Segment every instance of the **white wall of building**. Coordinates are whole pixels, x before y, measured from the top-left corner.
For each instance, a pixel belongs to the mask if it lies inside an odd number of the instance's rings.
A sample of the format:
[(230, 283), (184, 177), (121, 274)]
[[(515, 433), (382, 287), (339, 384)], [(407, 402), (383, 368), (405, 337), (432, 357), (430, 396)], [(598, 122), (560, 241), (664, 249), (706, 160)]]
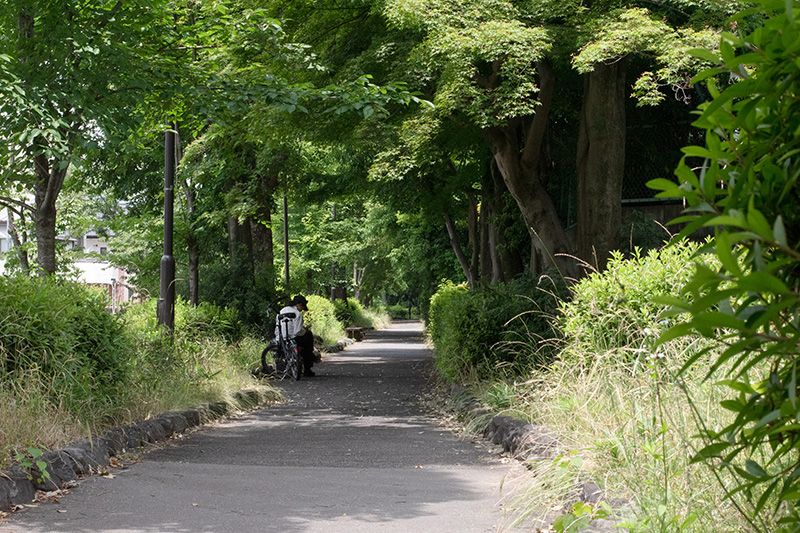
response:
[[(125, 269), (113, 265), (109, 262), (99, 260), (95, 258), (87, 258), (76, 261), (74, 265), (78, 272), (79, 281), (92, 286), (102, 287), (107, 291), (111, 300), (111, 310), (115, 311), (121, 306), (135, 298), (135, 294), (133, 290), (128, 284), (129, 277)], [(90, 233), (79, 239), (69, 239), (71, 246), (78, 248), (82, 246), (87, 253), (92, 253), (102, 256), (108, 254), (108, 244), (95, 233)], [(0, 210), (0, 254), (10, 251), (12, 242), (8, 233), (8, 218), (5, 210)], [(5, 273), (6, 258), (0, 255), (0, 275)]]

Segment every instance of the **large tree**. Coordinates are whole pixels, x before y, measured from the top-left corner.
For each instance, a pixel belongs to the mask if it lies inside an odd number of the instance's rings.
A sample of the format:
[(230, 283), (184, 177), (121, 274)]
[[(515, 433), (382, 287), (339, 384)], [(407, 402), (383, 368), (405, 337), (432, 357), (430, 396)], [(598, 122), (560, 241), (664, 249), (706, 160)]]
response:
[[(139, 105), (165, 96), (181, 83), (180, 62), (183, 55), (181, 33), (175, 30), (177, 14), (170, 2), (157, 0), (120, 0), (116, 2), (50, 2), (39, 0), (11, 0), (0, 13), (0, 51), (7, 59), (7, 68), (0, 72), (0, 111), (4, 124), (0, 153), (4, 168), (16, 160), (31, 170), (25, 183), (34, 199), (33, 214), (39, 271), (44, 274), (55, 273), (56, 205), (68, 170), (78, 159), (83, 149), (112, 139), (134, 126), (141, 116), (137, 111)], [(19, 177), (5, 175), (4, 181)]]
[[(427, 67), (435, 84), (437, 108), (444, 117), (459, 113), (484, 130), (499, 169), (526, 222), (532, 242), (531, 270), (538, 271), (555, 263), (566, 275), (579, 272), (569, 256), (577, 250), (585, 261), (603, 266), (609, 250), (616, 247), (620, 222), (621, 188), (625, 157), (625, 109), (629, 56), (647, 56), (655, 69), (643, 74), (636, 86), (645, 101), (655, 102), (662, 96), (657, 87), (681, 82), (699, 63), (686, 54), (686, 50), (699, 44), (713, 46), (717, 35), (711, 30), (693, 30), (711, 21), (720, 22), (725, 7), (711, 1), (689, 5), (678, 0), (659, 3), (651, 11), (622, 2), (515, 2), (488, 0), (428, 0), (422, 1), (390, 0), (385, 3), (385, 16), (395, 26), (424, 32), (424, 38), (417, 50), (415, 65)], [(584, 77), (583, 100), (566, 104), (581, 108), (579, 134), (574, 152), (577, 163), (579, 188), (578, 247), (567, 236), (550, 193), (549, 166), (545, 147), (554, 101), (572, 92), (559, 89), (559, 78), (567, 78), (564, 68), (576, 68)]]

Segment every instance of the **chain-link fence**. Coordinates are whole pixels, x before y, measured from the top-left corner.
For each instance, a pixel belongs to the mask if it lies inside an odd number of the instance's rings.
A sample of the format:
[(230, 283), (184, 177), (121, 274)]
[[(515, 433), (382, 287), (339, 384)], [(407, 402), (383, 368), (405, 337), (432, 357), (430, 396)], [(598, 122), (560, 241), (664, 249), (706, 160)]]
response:
[(704, 145), (703, 132), (687, 123), (675, 123), (671, 124), (630, 126), (627, 131), (625, 172), (623, 182), (622, 196), (624, 204), (652, 203), (657, 192), (646, 186), (647, 182), (657, 178), (674, 179), (674, 171), (682, 156), (681, 149), (687, 145), (696, 144)]
[[(687, 122), (650, 125), (629, 126), (627, 132), (625, 170), (623, 179), (622, 196), (623, 204), (631, 207), (675, 202), (656, 198), (657, 191), (646, 186), (648, 182), (657, 178), (674, 179), (674, 171), (680, 161), (683, 147), (695, 144), (704, 145), (703, 132)], [(549, 190), (555, 203), (560, 217), (568, 229), (577, 223), (577, 175), (574, 162), (568, 159), (558, 161), (551, 170)], [(575, 157), (571, 154), (564, 153), (556, 156)]]

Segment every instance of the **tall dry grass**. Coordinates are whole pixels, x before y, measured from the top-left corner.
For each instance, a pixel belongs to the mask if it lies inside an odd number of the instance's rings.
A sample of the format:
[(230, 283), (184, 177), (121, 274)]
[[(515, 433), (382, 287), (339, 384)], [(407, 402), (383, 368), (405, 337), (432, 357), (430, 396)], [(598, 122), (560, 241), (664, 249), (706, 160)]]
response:
[[(32, 446), (43, 449), (54, 449), (107, 427), (135, 422), (170, 410), (230, 399), (234, 393), (243, 389), (257, 388), (277, 399), (278, 395), (273, 389), (254, 380), (248, 370), (259, 363), (263, 342), (236, 333), (235, 315), (213, 307), (188, 309), (182, 301), (177, 305), (176, 332), (170, 339), (156, 326), (154, 302), (129, 309), (122, 319), (106, 315), (101, 301), (96, 328), (113, 320), (115, 360), (121, 373), (97, 385), (91, 358), (80, 366), (74, 363), (69, 343), (43, 342), (41, 337), (24, 332), (53, 329), (48, 324), (54, 314), (60, 321), (64, 314), (53, 313), (62, 304), (51, 297), (50, 306), (40, 305), (41, 311), (29, 306), (15, 316), (18, 333), (12, 338), (0, 334), (0, 359), (5, 361), (0, 382), (0, 466), (9, 464), (16, 454)], [(37, 351), (46, 357), (47, 366), (28, 349), (26, 358), (17, 357), (19, 347), (42, 346)], [(81, 335), (63, 330), (56, 338), (81, 339)], [(30, 292), (30, 281), (22, 281), (23, 293)], [(69, 328), (75, 321), (58, 322), (61, 328)], [(16, 303), (8, 309), (19, 310), (20, 306)], [(61, 295), (58, 288), (49, 294)]]

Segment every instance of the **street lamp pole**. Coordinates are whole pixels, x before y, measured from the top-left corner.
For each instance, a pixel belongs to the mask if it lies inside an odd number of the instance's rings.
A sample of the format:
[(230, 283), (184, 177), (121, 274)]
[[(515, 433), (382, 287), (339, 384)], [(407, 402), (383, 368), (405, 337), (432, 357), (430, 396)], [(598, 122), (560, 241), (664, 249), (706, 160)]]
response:
[(170, 334), (174, 331), (175, 279), (175, 259), (173, 253), (173, 229), (174, 189), (176, 142), (176, 134), (173, 123), (167, 123), (167, 128), (165, 134), (165, 170), (164, 193), (164, 242), (163, 255), (161, 261), (160, 296), (157, 307), (158, 323), (165, 326)]
[(290, 278), (289, 265), (289, 239), (288, 216), (288, 200), (286, 194), (284, 194), (283, 201), (283, 229), (284, 251), (284, 271), (286, 291), (289, 291)]

